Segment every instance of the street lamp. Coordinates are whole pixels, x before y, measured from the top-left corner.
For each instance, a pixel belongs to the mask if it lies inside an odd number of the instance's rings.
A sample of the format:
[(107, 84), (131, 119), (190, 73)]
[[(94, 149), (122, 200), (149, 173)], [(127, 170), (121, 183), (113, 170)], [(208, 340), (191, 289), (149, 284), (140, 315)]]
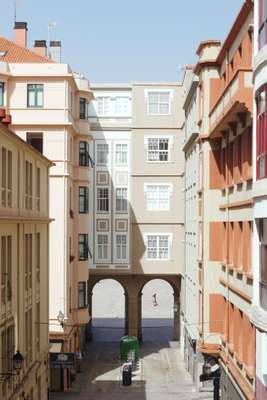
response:
[(60, 310), (57, 316), (57, 319), (62, 328), (63, 328), (64, 324), (64, 315), (62, 311)]
[(19, 375), (20, 372), (22, 368), (24, 360), (24, 358), (18, 349), (17, 351), (12, 358), (12, 363), (13, 361), (12, 367), (12, 371), (8, 371), (0, 374), (0, 382), (8, 380), (10, 377)]
[(15, 370), (18, 374), (22, 368), (23, 364), (24, 358), (18, 349), (17, 352), (14, 354), (13, 359), (13, 366), (14, 372)]

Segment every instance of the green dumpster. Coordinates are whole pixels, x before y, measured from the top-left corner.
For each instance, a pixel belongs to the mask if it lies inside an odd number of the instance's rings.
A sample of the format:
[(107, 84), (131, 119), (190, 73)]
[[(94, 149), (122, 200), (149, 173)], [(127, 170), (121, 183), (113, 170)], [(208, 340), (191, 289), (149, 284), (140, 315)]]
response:
[(139, 345), (137, 337), (133, 336), (123, 336), (120, 341), (120, 356), (122, 360), (127, 360), (128, 353), (132, 351), (134, 352), (135, 360), (134, 359), (135, 362), (139, 360), (140, 356), (139, 349)]

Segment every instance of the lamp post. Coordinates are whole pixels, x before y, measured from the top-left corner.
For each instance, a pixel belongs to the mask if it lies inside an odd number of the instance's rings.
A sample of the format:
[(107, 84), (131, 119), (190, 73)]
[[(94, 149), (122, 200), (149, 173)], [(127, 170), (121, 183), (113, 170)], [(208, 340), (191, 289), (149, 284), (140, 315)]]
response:
[(62, 311), (60, 310), (57, 316), (57, 319), (62, 328), (64, 327), (64, 319), (65, 317)]
[(12, 369), (11, 371), (7, 371), (0, 374), (0, 381), (5, 381), (9, 379), (13, 376), (15, 376), (19, 375), (21, 370), (22, 370), (24, 359), (24, 358), (18, 349), (17, 351), (12, 358)]

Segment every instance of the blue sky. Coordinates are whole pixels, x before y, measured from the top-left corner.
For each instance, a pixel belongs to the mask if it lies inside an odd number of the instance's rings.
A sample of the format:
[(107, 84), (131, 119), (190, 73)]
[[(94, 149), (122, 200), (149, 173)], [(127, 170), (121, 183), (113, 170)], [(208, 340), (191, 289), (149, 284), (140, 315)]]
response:
[[(76, 0), (17, 0), (19, 4), (17, 8), (17, 21), (28, 21), (29, 31), (29, 45), (36, 39), (48, 39), (47, 26), (49, 21), (57, 21), (57, 25), (51, 34), (52, 39), (61, 39), (63, 47), (63, 60), (71, 65), (73, 69), (80, 71), (89, 78), (91, 82), (163, 81), (176, 81), (180, 76), (180, 70), (183, 65), (192, 63), (196, 60), (195, 51), (199, 42), (206, 39), (218, 39), (223, 40), (235, 18), (243, 2), (242, 0), (194, 0), (188, 1), (174, 0)], [(14, 0), (0, 0), (1, 9), (0, 20), (0, 35), (12, 38), (12, 33), (14, 17)]]

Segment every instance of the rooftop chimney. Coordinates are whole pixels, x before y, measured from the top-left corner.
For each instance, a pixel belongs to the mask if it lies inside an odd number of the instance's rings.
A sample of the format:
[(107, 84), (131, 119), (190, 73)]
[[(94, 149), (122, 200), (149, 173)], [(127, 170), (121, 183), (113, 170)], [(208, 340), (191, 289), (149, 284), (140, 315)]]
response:
[(33, 49), (32, 50), (37, 54), (43, 57), (46, 57), (47, 55), (47, 49), (46, 40), (35, 40)]
[(15, 22), (14, 31), (14, 43), (18, 45), (27, 48), (27, 33), (28, 29), (27, 26), (27, 22)]
[(50, 41), (50, 57), (52, 61), (59, 63), (61, 62), (61, 41)]

